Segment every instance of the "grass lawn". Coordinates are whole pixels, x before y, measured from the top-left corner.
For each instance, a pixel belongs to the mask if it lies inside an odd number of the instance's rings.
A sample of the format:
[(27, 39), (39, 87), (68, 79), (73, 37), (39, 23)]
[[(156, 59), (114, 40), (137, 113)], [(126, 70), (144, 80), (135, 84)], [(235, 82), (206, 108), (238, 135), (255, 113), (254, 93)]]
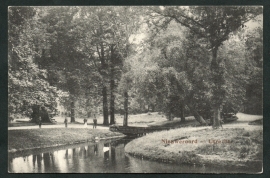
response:
[(213, 129), (209, 127), (198, 127), (196, 128), (192, 127), (176, 129), (168, 131), (156, 132), (134, 140), (128, 143), (125, 148), (126, 152), (132, 155), (142, 157), (153, 160), (168, 162), (194, 164), (207, 164), (223, 166), (247, 166), (256, 163), (259, 167), (260, 170), (262, 161), (263, 142), (262, 127), (260, 126), (250, 126), (254, 129), (235, 128)]
[[(145, 113), (133, 115), (129, 115), (128, 118), (128, 125), (131, 126), (146, 126), (151, 123), (158, 122), (167, 121), (166, 117), (162, 114), (158, 114), (158, 112), (153, 112), (151, 113)], [(115, 114), (115, 120), (117, 125), (123, 125), (123, 122), (124, 116), (119, 114)], [(102, 124), (103, 122), (103, 116), (101, 115), (100, 114), (97, 118), (97, 122), (98, 124)], [(88, 118), (88, 123), (92, 124), (93, 122), (92, 118), (90, 118), (89, 120)], [(77, 120), (80, 122), (80, 119)]]
[[(161, 114), (158, 114), (158, 112), (154, 112), (150, 113), (146, 113), (134, 115), (129, 115), (128, 122), (129, 125), (132, 126), (146, 126), (151, 123), (158, 122), (156, 123), (162, 122), (166, 122), (167, 120), (165, 116)], [(34, 123), (29, 123), (29, 118), (24, 118), (26, 119), (15, 119), (13, 122), (9, 123), (9, 126), (30, 126), (37, 125)], [(63, 125), (65, 117), (61, 116), (56, 116), (52, 119), (55, 119), (56, 123), (56, 125)], [(116, 124), (121, 125), (123, 125), (123, 115), (117, 114), (115, 114), (115, 118)], [(103, 123), (103, 115), (98, 115), (97, 118), (97, 123), (98, 125), (102, 125)], [(85, 118), (77, 117), (76, 116), (75, 120), (77, 124), (83, 124), (83, 119)], [(93, 118), (91, 117), (92, 118), (88, 118), (88, 124), (93, 124)], [(69, 123), (70, 121), (70, 117), (67, 117), (68, 121)], [(44, 125), (46, 124), (45, 122)]]
[(8, 150), (11, 151), (21, 150), (35, 148), (41, 148), (51, 146), (57, 146), (63, 144), (71, 144), (84, 141), (92, 141), (96, 137), (102, 138), (106, 138), (116, 136), (123, 136), (122, 134), (102, 129), (75, 128), (49, 128), (45, 129), (35, 129), (13, 130), (8, 130)]
[(185, 117), (185, 122), (183, 123), (180, 118), (174, 118), (174, 120), (170, 121), (166, 119), (167, 120), (161, 120), (161, 119), (158, 121), (148, 124), (148, 126), (157, 127), (171, 127), (176, 128), (180, 127), (195, 126), (200, 126), (200, 123), (195, 120), (194, 116), (187, 116), (189, 117)]

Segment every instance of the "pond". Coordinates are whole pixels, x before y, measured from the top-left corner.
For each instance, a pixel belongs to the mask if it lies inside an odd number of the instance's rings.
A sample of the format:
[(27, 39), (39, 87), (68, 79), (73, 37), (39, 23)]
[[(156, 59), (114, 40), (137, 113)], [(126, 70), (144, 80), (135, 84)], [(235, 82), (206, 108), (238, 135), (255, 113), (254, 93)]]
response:
[(254, 173), (254, 170), (250, 169), (230, 168), (218, 168), (202, 166), (171, 164), (151, 161), (133, 157), (125, 153), (124, 150), (125, 145), (131, 140), (127, 138), (117, 140), (108, 140), (95, 143), (91, 143), (74, 145), (64, 146), (56, 148), (50, 148), (35, 150), (13, 154), (9, 154), (8, 167), (10, 173), (227, 173), (236, 173), (241, 172), (250, 173)]

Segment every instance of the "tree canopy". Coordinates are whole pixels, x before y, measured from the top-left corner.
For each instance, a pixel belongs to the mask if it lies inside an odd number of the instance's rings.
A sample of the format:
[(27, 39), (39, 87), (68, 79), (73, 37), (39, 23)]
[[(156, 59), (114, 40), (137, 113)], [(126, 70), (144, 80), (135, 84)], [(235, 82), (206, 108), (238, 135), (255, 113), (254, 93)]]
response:
[[(88, 117), (93, 113), (103, 112), (103, 125), (115, 124), (115, 112), (124, 114), (124, 125), (127, 125), (128, 113), (136, 113), (152, 111), (163, 112), (169, 120), (179, 116), (184, 123), (186, 115), (192, 114), (200, 124), (204, 125), (211, 119), (215, 128), (219, 127), (220, 112), (240, 111), (259, 114), (262, 109), (262, 53), (263, 43), (261, 16), (263, 8), (255, 6), (210, 6), (184, 6), (146, 7), (112, 6), (86, 7), (69, 6), (65, 7), (9, 7), (9, 48), (8, 52), (9, 62), (9, 111), (11, 115), (18, 114), (30, 116), (32, 105), (44, 105), (49, 112), (54, 112), (57, 106), (56, 101), (60, 102), (70, 114), (72, 123), (79, 114)], [(251, 28), (250, 22), (257, 23), (257, 27)]]

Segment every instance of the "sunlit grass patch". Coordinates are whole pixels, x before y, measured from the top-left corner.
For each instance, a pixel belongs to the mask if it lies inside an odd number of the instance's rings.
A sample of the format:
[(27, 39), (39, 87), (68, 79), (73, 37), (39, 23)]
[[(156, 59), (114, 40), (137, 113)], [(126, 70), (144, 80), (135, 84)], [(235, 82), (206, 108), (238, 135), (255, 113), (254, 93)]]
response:
[(28, 149), (43, 146), (53, 146), (61, 144), (65, 144), (72, 143), (80, 141), (90, 140), (92, 141), (95, 137), (104, 138), (115, 136), (119, 136), (123, 134), (111, 132), (108, 130), (104, 130), (81, 128), (50, 128), (48, 129), (41, 129), (9, 130), (8, 133), (8, 148), (9, 150), (16, 149), (16, 150), (21, 149)]
[[(243, 128), (227, 128), (214, 130), (209, 127), (201, 127), (197, 128), (190, 127), (186, 128), (183, 128), (153, 133), (134, 140), (130, 142), (126, 145), (125, 150), (127, 153), (141, 155), (150, 159), (157, 160), (161, 160), (165, 159), (178, 163), (189, 163), (204, 164), (216, 162), (220, 158), (223, 162), (219, 164), (228, 164), (234, 161), (238, 164), (242, 162), (252, 162), (253, 160), (262, 161), (262, 129), (252, 130), (246, 130)], [(191, 142), (196, 139), (196, 144)], [(162, 139), (168, 140), (168, 142), (162, 141)], [(181, 141), (176, 140), (187, 140), (187, 142)]]

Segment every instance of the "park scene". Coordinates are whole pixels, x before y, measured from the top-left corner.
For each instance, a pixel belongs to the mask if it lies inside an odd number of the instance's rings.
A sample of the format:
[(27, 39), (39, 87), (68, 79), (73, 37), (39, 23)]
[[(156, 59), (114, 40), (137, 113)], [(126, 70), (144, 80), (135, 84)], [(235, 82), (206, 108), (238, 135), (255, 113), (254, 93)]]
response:
[(251, 174), (262, 173), (263, 163), (263, 8), (259, 6), (23, 6), (13, 6), (8, 8), (8, 173), (246, 173)]

